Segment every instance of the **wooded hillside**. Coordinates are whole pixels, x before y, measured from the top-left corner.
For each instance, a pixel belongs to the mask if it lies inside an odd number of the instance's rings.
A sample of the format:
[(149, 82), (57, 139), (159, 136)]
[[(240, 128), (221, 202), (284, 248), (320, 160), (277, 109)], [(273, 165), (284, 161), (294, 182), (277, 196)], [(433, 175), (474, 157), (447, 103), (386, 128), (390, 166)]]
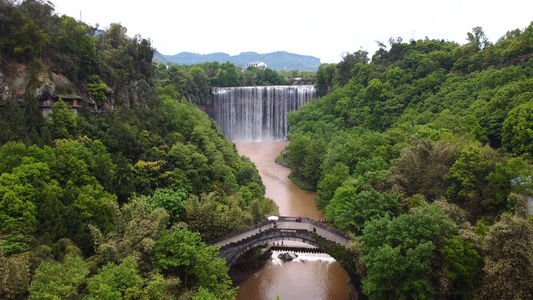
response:
[(289, 115), (290, 131), (287, 161), (291, 167), (293, 181), (318, 191), (317, 203), (336, 227), (354, 235), (353, 245), (364, 294), (372, 299), (413, 298), (476, 298), (527, 299), (533, 296), (533, 237), (530, 199), (532, 184), (533, 119), (531, 113), (533, 106), (533, 23), (524, 29), (512, 30), (495, 43), (489, 43), (480, 27), (475, 27), (467, 36), (467, 43), (463, 45), (442, 40), (413, 40), (405, 42), (400, 38), (389, 40), (389, 47), (380, 42), (380, 48), (371, 58), (362, 50), (345, 55), (340, 64), (322, 64), (317, 75), (317, 85), (322, 96)]
[[(70, 17), (55, 15), (51, 3), (32, 0), (17, 2), (0, 0), (0, 78), (1, 84), (0, 129), (0, 299), (235, 299), (236, 291), (229, 278), (225, 261), (217, 257), (218, 248), (205, 243), (230, 232), (250, 226), (277, 212), (277, 206), (272, 200), (264, 198), (264, 187), (253, 163), (237, 154), (233, 145), (224, 138), (212, 120), (184, 97), (188, 92), (184, 86), (173, 85), (169, 74), (152, 65), (153, 49), (146, 38), (128, 36), (126, 28), (113, 23), (101, 35), (95, 36), (95, 29)], [(45, 101), (54, 101), (48, 118), (44, 118), (41, 110)], [(62, 99), (80, 99), (81, 103), (67, 102)]]

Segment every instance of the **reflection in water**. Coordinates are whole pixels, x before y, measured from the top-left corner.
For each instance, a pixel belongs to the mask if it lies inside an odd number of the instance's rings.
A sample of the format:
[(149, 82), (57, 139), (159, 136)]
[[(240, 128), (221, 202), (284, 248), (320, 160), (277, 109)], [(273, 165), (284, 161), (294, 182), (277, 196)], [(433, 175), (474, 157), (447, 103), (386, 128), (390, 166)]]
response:
[[(249, 276), (239, 287), (237, 300), (260, 300), (264, 299), (273, 300), (279, 295), (281, 300), (317, 299), (347, 299), (352, 285), (347, 283), (349, 278), (345, 270), (330, 256), (321, 254), (298, 254), (298, 259), (288, 262), (282, 262), (276, 256), (280, 253), (274, 252), (271, 261), (267, 262), (264, 268)], [(316, 208), (313, 201), (317, 194), (302, 191), (288, 179), (290, 169), (276, 164), (274, 160), (288, 144), (288, 142), (235, 142), (239, 154), (247, 156), (255, 163), (266, 187), (266, 196), (274, 200), (278, 204), (281, 216), (295, 216), (310, 217), (314, 219), (324, 218)]]

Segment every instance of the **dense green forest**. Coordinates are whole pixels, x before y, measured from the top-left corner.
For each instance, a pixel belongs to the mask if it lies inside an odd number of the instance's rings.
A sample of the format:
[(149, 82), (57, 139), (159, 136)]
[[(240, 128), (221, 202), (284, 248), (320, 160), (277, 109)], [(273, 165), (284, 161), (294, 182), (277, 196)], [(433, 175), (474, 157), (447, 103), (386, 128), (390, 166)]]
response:
[[(154, 51), (149, 40), (138, 36), (130, 37), (121, 24), (112, 24), (102, 32), (69, 16), (58, 16), (49, 2), (35, 0), (18, 1), (0, 0), (0, 129), (0, 299), (234, 299), (236, 295), (223, 260), (217, 258), (218, 249), (205, 243), (229, 232), (249, 226), (278, 211), (274, 201), (264, 198), (264, 187), (252, 162), (238, 155), (213, 122), (191, 100), (202, 102), (213, 86), (274, 85), (298, 77), (314, 79), (315, 73), (253, 69), (243, 70), (228, 62), (205, 63), (191, 66), (152, 64)], [(320, 97), (289, 115), (290, 130), (287, 161), (292, 169), (291, 179), (318, 192), (317, 204), (334, 226), (352, 235), (353, 261), (362, 280), (362, 293), (370, 299), (485, 299), (533, 299), (533, 219), (527, 203), (532, 188), (533, 122), (533, 23), (524, 29), (513, 29), (495, 43), (490, 43), (479, 26), (466, 35), (466, 44), (437, 40), (413, 40), (391, 39), (371, 57), (363, 50), (346, 54), (340, 63), (321, 65), (315, 79)], [(82, 102), (76, 114), (61, 99), (53, 105), (49, 118), (44, 118), (37, 104), (53, 95), (81, 95)]]
[(339, 64), (322, 64), (317, 74), (317, 88), (321, 96), (289, 115), (290, 128), (287, 161), (292, 169), (292, 180), (318, 192), (316, 203), (336, 227), (353, 235), (354, 262), (362, 279), (362, 292), (371, 299), (488, 299), (533, 299), (533, 218), (527, 202), (532, 190), (533, 120), (533, 23), (526, 28), (510, 31), (495, 43), (489, 43), (481, 28), (476, 27), (466, 35), (467, 41), (464, 45), (442, 40), (412, 40), (406, 43), (400, 38), (389, 40), (389, 48), (383, 42), (371, 59), (364, 50), (345, 55)]
[[(234, 84), (229, 77), (237, 72), (234, 65), (213, 63), (198, 67), (158, 66), (151, 64), (154, 51), (149, 41), (139, 36), (129, 37), (121, 24), (112, 24), (102, 34), (95, 36), (96, 29), (66, 16), (57, 16), (49, 2), (30, 0), (17, 2), (0, 0), (0, 71), (3, 85), (11, 82), (25, 82), (21, 89), (2, 89), (0, 127), (0, 299), (235, 299), (236, 291), (229, 277), (225, 261), (217, 257), (218, 249), (205, 243), (230, 232), (250, 226), (277, 212), (278, 208), (272, 200), (264, 198), (264, 187), (253, 163), (237, 154), (232, 143), (224, 139), (216, 125), (194, 104), (187, 102), (186, 96), (203, 96), (205, 83)], [(53, 106), (49, 118), (44, 119), (37, 104), (53, 95), (80, 95), (83, 100), (77, 114), (60, 98)], [(256, 70), (248, 70), (254, 74), (267, 74)], [(108, 109), (111, 102), (116, 109)]]

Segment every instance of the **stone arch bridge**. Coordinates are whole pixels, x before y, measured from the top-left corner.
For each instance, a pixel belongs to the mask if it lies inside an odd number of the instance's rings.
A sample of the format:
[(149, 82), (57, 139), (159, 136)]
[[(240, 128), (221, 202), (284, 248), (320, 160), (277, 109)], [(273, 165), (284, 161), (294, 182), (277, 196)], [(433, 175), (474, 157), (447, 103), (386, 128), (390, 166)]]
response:
[(219, 257), (225, 259), (228, 267), (232, 266), (238, 258), (248, 251), (258, 246), (282, 240), (287, 241), (295, 241), (305, 243), (316, 247), (320, 250), (330, 255), (343, 267), (350, 277), (355, 289), (351, 294), (351, 299), (359, 299), (361, 292), (361, 279), (356, 270), (356, 254), (349, 251), (349, 243), (350, 239), (345, 233), (309, 218), (300, 218), (298, 223), (295, 217), (280, 217), (277, 222), (277, 227), (273, 228), (271, 222), (265, 221), (243, 230), (237, 231), (220, 238), (209, 243), (211, 245), (220, 245), (220, 250)]
[(228, 267), (232, 265), (241, 256), (248, 251), (258, 246), (277, 241), (295, 241), (305, 243), (314, 246), (336, 258), (333, 249), (341, 249), (346, 252), (349, 245), (349, 237), (345, 234), (335, 229), (313, 220), (309, 218), (300, 218), (298, 223), (295, 217), (280, 217), (277, 222), (277, 227), (273, 228), (272, 223), (268, 221), (261, 222), (246, 229), (234, 232), (211, 242), (208, 244), (220, 246), (220, 257), (226, 260)]

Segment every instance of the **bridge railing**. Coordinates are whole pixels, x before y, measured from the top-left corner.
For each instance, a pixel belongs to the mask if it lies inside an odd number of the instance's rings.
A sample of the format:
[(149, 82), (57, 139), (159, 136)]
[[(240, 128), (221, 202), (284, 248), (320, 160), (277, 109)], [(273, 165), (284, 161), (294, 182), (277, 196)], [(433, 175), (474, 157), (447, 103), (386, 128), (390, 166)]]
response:
[(228, 239), (238, 236), (247, 232), (253, 231), (263, 227), (263, 226), (267, 226), (271, 224), (271, 222), (267, 221), (263, 221), (245, 229), (238, 230), (221, 237), (218, 238), (214, 240), (210, 241), (207, 242), (208, 245), (213, 245), (225, 240)]
[[(229, 243), (221, 247), (222, 248), (232, 247), (236, 247), (244, 245), (248, 243), (250, 239), (259, 238), (261, 239), (266, 238), (272, 238), (274, 242), (274, 240), (278, 240), (284, 236), (285, 235), (288, 237), (296, 233), (303, 234), (309, 234), (309, 231), (300, 229), (293, 229), (289, 231), (291, 232), (283, 232), (283, 229), (278, 230), (274, 231), (267, 230), (263, 231), (260, 233), (256, 233), (252, 235), (245, 239), (244, 239), (234, 242)], [(285, 230), (288, 231), (290, 230)]]
[(331, 233), (340, 237), (350, 240), (350, 236), (347, 234), (337, 229), (320, 222), (314, 220), (309, 218), (304, 218), (307, 219), (307, 222), (311, 223), (313, 226), (318, 227)]
[[(263, 221), (248, 228), (236, 231), (229, 234), (208, 242), (207, 244), (211, 245), (218, 244), (226, 240), (230, 240), (236, 238), (234, 237), (242, 236), (242, 239), (246, 239), (252, 236), (258, 232), (262, 228), (271, 226), (272, 222), (268, 221)], [(312, 231), (312, 227), (315, 227), (325, 231), (331, 233), (331, 235), (327, 234), (331, 240), (335, 241), (337, 237), (341, 239), (336, 241), (337, 242), (343, 245), (342, 239), (350, 240), (350, 238), (348, 235), (336, 229), (319, 222), (307, 217), (299, 217), (299, 223), (309, 223), (310, 225), (308, 231)], [(280, 216), (277, 222), (279, 223), (290, 222), (296, 222), (296, 217), (288, 216)], [(235, 243), (233, 242), (227, 242), (230, 243)]]

